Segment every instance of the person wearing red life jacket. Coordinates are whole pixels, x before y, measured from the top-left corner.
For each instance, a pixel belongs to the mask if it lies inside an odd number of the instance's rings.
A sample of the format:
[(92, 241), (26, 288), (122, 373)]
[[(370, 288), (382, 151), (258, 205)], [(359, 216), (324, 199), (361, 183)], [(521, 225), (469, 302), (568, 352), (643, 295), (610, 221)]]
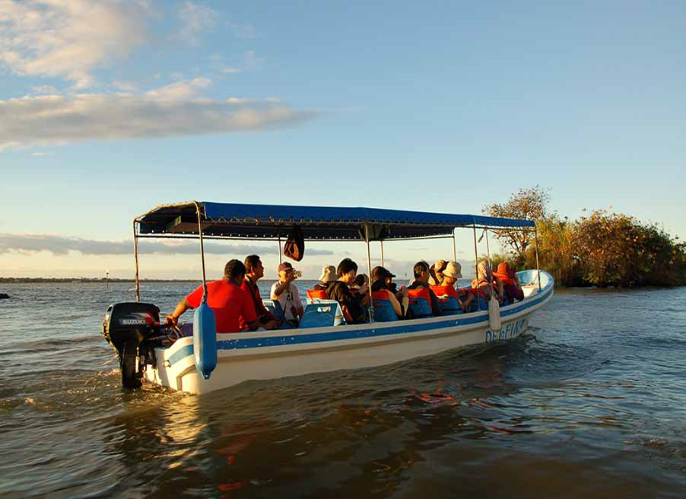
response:
[(472, 288), (478, 291), (478, 294), (483, 297), (487, 301), (493, 296), (501, 305), (503, 301), (503, 283), (492, 273), (492, 268), (488, 260), (482, 260), (477, 267), (477, 277), (472, 282)]
[[(249, 293), (252, 297), (258, 319), (262, 327), (268, 330), (278, 328), (278, 323), (272, 313), (267, 310), (262, 300), (260, 291), (256, 282), (264, 276), (264, 267), (258, 255), (249, 255), (244, 262), (246, 270), (246, 274), (243, 282), (241, 288)], [(242, 324), (242, 329), (247, 329), (247, 324)]]
[(322, 273), (319, 279), (319, 283), (315, 284), (311, 290), (309, 288), (307, 291), (308, 298), (313, 299), (329, 299), (327, 290), (329, 283), (337, 281), (336, 268), (330, 265), (323, 267)]
[(430, 297), (430, 305), (434, 316), (438, 316), (442, 315), (438, 299), (434, 292), (431, 289), (429, 282), (431, 276), (430, 272), (430, 268), (427, 262), (421, 261), (416, 263), (413, 269), (414, 281), (408, 287), (409, 290), (422, 289), (427, 289)]
[(371, 286), (373, 300), (388, 300), (392, 306), (397, 318), (404, 318), (409, 307), (409, 296), (408, 289), (404, 287), (396, 294), (391, 291), (392, 285), (392, 278), (396, 276), (383, 267), (378, 266), (372, 269), (371, 275), (372, 287)]
[(510, 304), (524, 299), (524, 294), (517, 275), (514, 270), (510, 266), (508, 262), (503, 262), (498, 265), (497, 271), (493, 275), (502, 282), (504, 295), (508, 300)]

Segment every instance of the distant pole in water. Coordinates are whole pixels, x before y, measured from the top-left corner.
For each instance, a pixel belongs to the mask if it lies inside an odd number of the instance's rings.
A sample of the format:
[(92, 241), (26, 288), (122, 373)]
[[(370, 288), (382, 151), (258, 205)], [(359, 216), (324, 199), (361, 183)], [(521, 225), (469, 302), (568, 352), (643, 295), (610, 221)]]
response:
[(106, 270), (106, 290), (108, 290), (109, 280), (109, 272), (110, 271)]

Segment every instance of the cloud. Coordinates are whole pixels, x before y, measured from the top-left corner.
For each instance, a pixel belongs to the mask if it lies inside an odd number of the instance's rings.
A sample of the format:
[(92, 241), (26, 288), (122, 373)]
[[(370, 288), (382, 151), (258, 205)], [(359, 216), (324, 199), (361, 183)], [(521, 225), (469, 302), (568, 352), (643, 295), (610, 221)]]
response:
[(124, 57), (146, 40), (145, 21), (151, 12), (144, 0), (117, 1), (113, 0), (30, 0), (23, 2), (12, 0), (2, 0), (0, 4), (0, 63), (17, 74), (47, 77), (60, 77), (74, 82), (76, 89), (86, 88), (94, 82), (92, 70), (110, 65), (114, 59)]
[(197, 93), (213, 84), (208, 78), (197, 78), (190, 81), (182, 81), (140, 94), (125, 93), (113, 94), (78, 94), (71, 96), (51, 95), (29, 96), (0, 101), (0, 150), (55, 145), (92, 140), (110, 140), (198, 135), (265, 130), (293, 126), (317, 117), (320, 112), (311, 110), (297, 111), (280, 101), (239, 99), (212, 100), (201, 96)]
[(179, 9), (178, 16), (183, 24), (180, 33), (181, 39), (192, 45), (199, 45), (201, 35), (208, 31), (214, 29), (218, 15), (216, 11), (208, 7), (191, 2), (187, 2)]
[[(0, 233), (0, 254), (12, 252), (29, 255), (42, 251), (46, 251), (58, 256), (67, 254), (72, 251), (81, 253), (85, 255), (129, 255), (133, 253), (133, 241), (101, 241), (53, 235), (12, 234)], [(139, 240), (139, 250), (141, 254), (153, 254), (182, 255), (186, 254), (197, 255), (199, 251), (198, 242), (192, 241), (157, 242), (148, 240)], [(204, 245), (205, 254), (232, 255), (265, 254), (278, 254), (278, 248), (276, 244), (268, 246), (249, 244), (224, 244), (206, 241)], [(325, 250), (307, 249), (307, 256), (333, 255), (333, 251)]]

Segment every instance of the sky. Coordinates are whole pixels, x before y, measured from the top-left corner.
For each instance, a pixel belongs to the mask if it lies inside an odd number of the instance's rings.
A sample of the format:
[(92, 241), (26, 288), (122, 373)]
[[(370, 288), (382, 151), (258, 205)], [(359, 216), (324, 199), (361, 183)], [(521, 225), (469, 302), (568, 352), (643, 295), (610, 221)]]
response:
[[(0, 277), (133, 277), (132, 219), (157, 205), (192, 200), (220, 202), (368, 207), (479, 214), (486, 204), (505, 201), (519, 189), (539, 185), (550, 191), (550, 209), (575, 220), (587, 210), (608, 209), (661, 225), (669, 234), (686, 238), (686, 2), (672, 1), (603, 0), (567, 2), (531, 1), (278, 1), (0, 0)], [(152, 243), (141, 247), (142, 278), (199, 278), (197, 247)], [(401, 277), (409, 274), (414, 261), (452, 258), (452, 241), (386, 243), (385, 264)], [(225, 261), (254, 252), (262, 254), (269, 278), (275, 278), (279, 251), (274, 243), (231, 243), (210, 246), (207, 262), (208, 277), (220, 277)], [(300, 266), (306, 277), (317, 277), (320, 267), (350, 255), (366, 268), (365, 244), (313, 243)], [(458, 259), (466, 265), (475, 258), (470, 232), (457, 237)], [(380, 247), (373, 247), (373, 263), (379, 263)]]

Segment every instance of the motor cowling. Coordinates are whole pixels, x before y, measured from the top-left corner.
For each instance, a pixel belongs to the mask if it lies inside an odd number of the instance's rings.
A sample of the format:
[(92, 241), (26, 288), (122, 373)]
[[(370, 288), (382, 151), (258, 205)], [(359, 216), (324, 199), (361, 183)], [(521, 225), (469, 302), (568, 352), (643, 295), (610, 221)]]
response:
[(107, 310), (103, 323), (102, 334), (117, 353), (119, 358), (123, 386), (129, 388), (137, 388), (141, 386), (141, 378), (146, 364), (154, 360), (154, 348), (159, 342), (161, 327), (159, 319), (160, 308), (153, 304), (134, 302), (112, 304)]

